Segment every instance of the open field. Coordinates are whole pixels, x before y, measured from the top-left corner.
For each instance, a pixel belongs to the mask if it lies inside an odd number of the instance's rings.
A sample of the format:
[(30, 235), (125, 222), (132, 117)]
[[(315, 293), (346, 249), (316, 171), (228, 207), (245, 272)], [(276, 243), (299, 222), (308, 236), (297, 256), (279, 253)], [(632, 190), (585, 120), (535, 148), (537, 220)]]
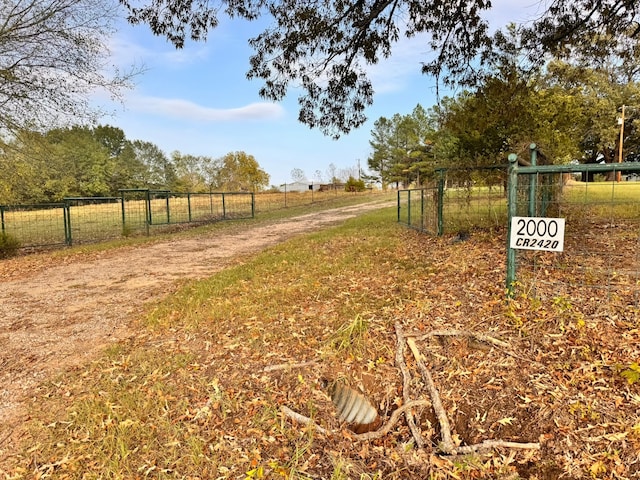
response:
[(261, 215), (278, 210), (331, 203), (337, 205), (356, 202), (361, 199), (385, 196), (384, 192), (363, 192), (357, 193), (341, 191), (313, 192), (289, 192), (285, 193), (267, 192), (252, 194), (248, 192), (230, 193), (171, 193), (142, 190), (133, 190), (124, 192), (123, 197), (68, 198), (59, 203), (28, 205), (0, 205), (1, 234), (9, 235), (23, 247), (47, 247), (57, 245), (85, 244), (154, 233), (162, 233), (186, 224), (210, 223), (215, 221), (252, 218), (256, 213)]
[[(216, 274), (202, 257), (199, 279), (181, 281), (179, 287), (163, 287), (172, 294), (161, 300), (155, 295), (119, 320), (130, 324), (127, 335), (90, 359), (74, 363), (63, 375), (33, 387), (26, 413), (11, 435), (0, 439), (0, 470), (8, 478), (123, 478), (460, 479), (631, 479), (640, 477), (640, 325), (637, 311), (624, 305), (610, 315), (590, 315), (587, 298), (550, 294), (547, 302), (522, 294), (506, 302), (504, 287), (505, 230), (475, 231), (466, 242), (452, 242), (450, 236), (436, 239), (397, 226), (394, 208), (387, 208), (272, 246), (262, 253), (243, 253)], [(412, 411), (415, 427), (411, 430), (404, 415), (384, 435), (368, 440), (350, 433), (336, 418), (336, 410), (322, 387), (322, 379), (343, 380), (369, 397), (385, 421), (409, 400), (426, 400)], [(126, 279), (120, 295), (154, 292), (158, 287), (137, 284), (144, 276)], [(434, 413), (425, 368), (438, 391), (448, 426)], [(512, 442), (484, 451), (455, 455), (456, 450), (488, 440)], [(324, 432), (291, 420), (283, 406), (312, 419)], [(185, 246), (190, 255), (220, 239), (200, 237)], [(244, 229), (234, 243), (241, 244), (252, 231)], [(125, 251), (129, 265), (142, 252)], [(172, 278), (188, 278), (189, 264)], [(415, 340), (401, 343), (399, 331)], [(175, 243), (166, 252), (183, 250)]]

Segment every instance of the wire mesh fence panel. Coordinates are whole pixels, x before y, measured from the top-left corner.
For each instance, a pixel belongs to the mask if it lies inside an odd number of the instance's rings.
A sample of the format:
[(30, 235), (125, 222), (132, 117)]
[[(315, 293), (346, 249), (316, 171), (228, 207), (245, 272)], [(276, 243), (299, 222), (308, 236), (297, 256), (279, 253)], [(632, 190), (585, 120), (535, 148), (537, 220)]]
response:
[(437, 186), (426, 187), (428, 188), (402, 190), (398, 190), (398, 222), (402, 223), (411, 228), (434, 235), (438, 235), (438, 190)]
[(140, 189), (133, 189), (131, 190), (122, 190), (122, 229), (125, 236), (133, 235), (142, 233), (149, 234), (149, 213), (148, 190)]
[(224, 193), (222, 198), (223, 204), (223, 215), (225, 219), (245, 219), (254, 217), (255, 211), (254, 195), (251, 193), (246, 193), (243, 192), (239, 193)]
[(507, 207), (506, 184), (507, 173), (505, 167), (486, 167), (473, 169), (452, 169), (442, 170), (444, 184), (442, 190), (442, 213), (441, 217), (442, 226), (441, 233), (452, 233), (469, 230), (502, 227), (506, 224), (508, 213)]
[[(171, 196), (169, 192), (165, 191), (147, 191), (148, 205), (148, 220), (150, 225), (164, 225), (172, 223), (171, 218), (172, 213), (171, 208)], [(176, 208), (176, 212), (172, 212), (177, 216), (181, 216), (181, 208)], [(174, 206), (178, 207), (178, 205), (174, 205)]]
[(189, 195), (189, 205), (191, 218), (190, 221), (199, 222), (222, 220), (224, 217), (224, 213), (223, 194), (219, 193), (198, 193)]
[(506, 166), (472, 169), (441, 169), (431, 176), (437, 178), (422, 189), (404, 190), (399, 205), (399, 222), (434, 235), (439, 235), (467, 230), (503, 227), (506, 223), (508, 215), (506, 191)]
[(69, 243), (90, 243), (119, 237), (123, 235), (122, 211), (122, 197), (78, 197), (76, 198), (66, 198), (65, 202), (69, 209)]
[(0, 215), (1, 233), (16, 240), (20, 247), (37, 247), (64, 244), (68, 241), (66, 204), (62, 203), (18, 205), (0, 206)]
[(257, 192), (255, 195), (255, 212), (260, 213), (293, 207), (334, 201), (341, 198), (359, 196), (371, 195), (371, 192), (348, 192), (339, 188), (325, 189), (307, 190), (303, 192), (294, 191), (280, 192)]
[[(517, 214), (565, 218), (564, 251), (558, 252), (516, 250), (516, 275), (518, 288), (540, 298), (550, 298), (567, 307), (573, 299), (580, 298), (581, 302), (589, 307), (581, 313), (591, 315), (626, 312), (635, 316), (640, 305), (640, 183), (611, 181), (595, 182), (579, 182), (570, 174), (562, 173), (548, 174), (519, 175)], [(535, 206), (530, 208), (529, 199), (533, 198), (530, 183), (532, 179), (534, 184)], [(528, 177), (530, 181), (519, 182), (523, 177)]]

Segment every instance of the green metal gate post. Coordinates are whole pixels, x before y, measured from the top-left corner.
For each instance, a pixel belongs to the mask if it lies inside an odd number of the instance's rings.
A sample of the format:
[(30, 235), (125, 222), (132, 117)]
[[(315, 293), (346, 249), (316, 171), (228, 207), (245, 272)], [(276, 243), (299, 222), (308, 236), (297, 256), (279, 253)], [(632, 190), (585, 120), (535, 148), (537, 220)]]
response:
[(510, 298), (513, 294), (513, 287), (515, 280), (515, 249), (510, 248), (511, 223), (512, 217), (516, 216), (517, 210), (517, 185), (518, 175), (517, 154), (510, 154), (508, 158), (509, 162), (508, 187), (508, 202), (507, 257), (507, 266), (506, 283), (507, 293)]
[[(529, 186), (529, 194), (528, 217), (536, 217), (536, 207), (537, 203), (536, 201), (537, 179), (537, 174), (532, 174), (534, 175), (530, 175)], [(535, 143), (530, 144), (530, 160), (531, 166), (537, 166), (537, 148)]]
[(123, 232), (126, 232), (126, 223), (125, 204), (125, 192), (121, 190), (121, 200), (122, 220), (122, 224)]
[[(225, 219), (226, 219), (226, 209), (225, 194), (223, 193), (221, 194), (222, 198), (222, 218)], [(285, 207), (286, 205), (286, 200), (285, 202)]]
[(407, 204), (408, 202), (407, 210), (407, 214), (408, 216), (407, 223), (410, 227), (411, 225), (411, 190), (407, 190), (407, 199), (408, 197)]
[(425, 189), (421, 189), (420, 193), (421, 199), (421, 211), (420, 215), (421, 221), (420, 223), (421, 227), (420, 231), (425, 231)]
[(69, 246), (73, 245), (72, 244), (71, 222), (70, 213), (70, 206), (68, 202), (65, 202), (63, 206), (63, 219), (65, 235), (65, 243)]
[(150, 234), (150, 226), (152, 221), (151, 200), (150, 191), (146, 189), (146, 198), (145, 205), (146, 213), (145, 211), (146, 216), (146, 220), (145, 224), (146, 234), (148, 237)]
[(438, 215), (437, 223), (438, 221), (437, 228), (438, 232), (437, 233), (438, 236), (443, 236), (444, 232), (443, 205), (444, 201), (445, 174), (444, 169), (439, 169), (438, 189), (437, 202), (437, 217)]

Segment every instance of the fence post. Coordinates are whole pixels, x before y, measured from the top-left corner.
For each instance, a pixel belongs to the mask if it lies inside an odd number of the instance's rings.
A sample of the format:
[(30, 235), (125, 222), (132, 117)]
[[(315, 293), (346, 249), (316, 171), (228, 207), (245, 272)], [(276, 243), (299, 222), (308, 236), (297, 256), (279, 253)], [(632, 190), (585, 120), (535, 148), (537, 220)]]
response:
[(517, 162), (517, 154), (510, 154), (508, 158), (509, 162), (508, 187), (508, 196), (507, 201), (508, 205), (507, 246), (507, 263), (506, 282), (507, 294), (510, 298), (513, 294), (513, 285), (515, 281), (515, 258), (516, 254), (515, 249), (510, 248), (511, 223), (512, 217), (516, 216), (517, 210), (517, 183), (518, 179)]
[(401, 220), (401, 193), (399, 189), (397, 192), (397, 222), (399, 223)]
[(170, 216), (170, 197), (168, 192), (166, 195), (166, 202), (167, 220), (167, 224), (169, 224), (171, 223)]
[(222, 211), (223, 219), (226, 219), (226, 206), (225, 197), (225, 193), (222, 193)]
[(71, 219), (70, 216), (70, 206), (69, 202), (65, 200), (63, 206), (63, 219), (65, 235), (65, 243), (69, 246), (73, 245), (72, 244)]
[(150, 226), (152, 221), (151, 200), (150, 192), (147, 188), (146, 192), (145, 211), (146, 209), (145, 216), (146, 214), (145, 223), (146, 235), (149, 236), (150, 234)]
[(425, 190), (424, 187), (421, 191), (421, 211), (420, 215), (421, 221), (420, 223), (421, 227), (421, 231), (424, 232), (425, 230)]
[(5, 225), (4, 210), (4, 206), (0, 205), (0, 218), (1, 232), (4, 237), (5, 234)]
[(122, 217), (122, 231), (126, 233), (126, 224), (125, 203), (125, 192), (121, 190), (121, 207), (122, 213), (121, 211)]
[(437, 235), (441, 237), (444, 233), (443, 207), (444, 197), (445, 177), (443, 169), (440, 169), (439, 172), (438, 187), (437, 202), (437, 231), (438, 229)]
[(191, 222), (192, 222), (191, 200), (191, 194), (189, 191), (187, 194), (188, 212), (188, 221)]
[(412, 208), (411, 201), (411, 190), (407, 188), (407, 218), (408, 216), (407, 224), (410, 228), (411, 226), (411, 206)]
[[(537, 174), (531, 174), (529, 180), (529, 194), (528, 217), (536, 217), (536, 209), (537, 203), (536, 199), (537, 181)], [(530, 145), (530, 160), (531, 166), (537, 166), (537, 148), (535, 142)]]

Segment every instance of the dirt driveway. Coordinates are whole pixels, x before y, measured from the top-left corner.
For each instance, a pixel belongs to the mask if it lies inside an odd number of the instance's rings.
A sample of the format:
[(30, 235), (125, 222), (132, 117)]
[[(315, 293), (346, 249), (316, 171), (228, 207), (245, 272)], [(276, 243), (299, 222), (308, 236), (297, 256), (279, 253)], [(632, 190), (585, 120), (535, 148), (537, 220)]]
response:
[(51, 265), (43, 258), (23, 257), (0, 262), (0, 425), (10, 428), (0, 432), (0, 447), (6, 432), (25, 418), (24, 401), (36, 394), (38, 384), (70, 367), (90, 360), (106, 346), (132, 335), (130, 320), (150, 301), (159, 299), (176, 289), (181, 280), (207, 277), (227, 267), (236, 257), (256, 252), (297, 235), (321, 229), (370, 210), (392, 205), (388, 202), (377, 202), (328, 210), (237, 230), (232, 233), (208, 233), (188, 238), (175, 239), (152, 244), (106, 251), (86, 257), (58, 261)]

